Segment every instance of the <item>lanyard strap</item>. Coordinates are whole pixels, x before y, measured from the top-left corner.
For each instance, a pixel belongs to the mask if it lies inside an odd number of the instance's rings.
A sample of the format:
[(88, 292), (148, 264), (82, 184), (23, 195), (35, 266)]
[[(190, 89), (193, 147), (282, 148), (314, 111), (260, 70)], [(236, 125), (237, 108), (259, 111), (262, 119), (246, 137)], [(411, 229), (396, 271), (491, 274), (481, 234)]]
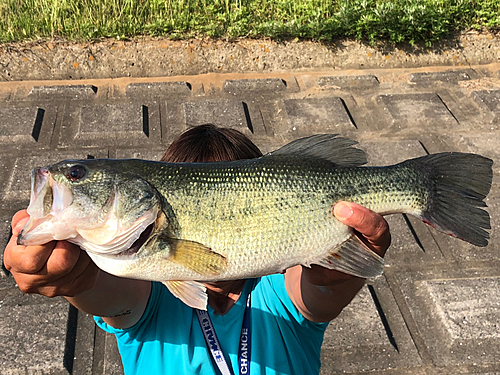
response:
[(250, 304), (251, 302), (249, 293), (247, 300), (243, 321), (242, 326), (240, 339), (238, 356), (239, 374), (244, 375), (249, 374), (250, 368), (251, 341), (250, 328)]
[[(195, 309), (205, 340), (214, 360), (222, 375), (233, 375), (223, 354), (221, 347), (211, 320), (207, 310), (206, 311)], [(244, 375), (249, 374), (250, 368), (250, 337), (251, 339), (250, 330), (250, 293), (249, 293), (246, 304), (240, 338), (238, 354), (238, 366), (240, 375)]]
[(232, 370), (231, 372), (222, 352), (221, 347), (211, 320), (207, 311), (196, 309), (197, 316), (208, 347), (216, 364), (223, 375), (232, 375)]

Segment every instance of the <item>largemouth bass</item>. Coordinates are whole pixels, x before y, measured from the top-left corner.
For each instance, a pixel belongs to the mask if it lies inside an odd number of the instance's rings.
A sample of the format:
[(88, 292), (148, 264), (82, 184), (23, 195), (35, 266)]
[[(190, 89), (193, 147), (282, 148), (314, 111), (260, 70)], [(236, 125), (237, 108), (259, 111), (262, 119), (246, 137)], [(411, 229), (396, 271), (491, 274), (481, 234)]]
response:
[(492, 160), (475, 154), (441, 153), (408, 160), (396, 165), (383, 167), (360, 167), (367, 162), (364, 152), (352, 146), (357, 142), (335, 135), (323, 134), (297, 140), (271, 153), (256, 159), (227, 162), (195, 163), (167, 163), (139, 160), (68, 160), (32, 171), (32, 193), (28, 210), (30, 220), (19, 235), (18, 243), (25, 245), (43, 244), (52, 240), (66, 240), (81, 246), (102, 270), (118, 276), (164, 282), (173, 294), (192, 307), (206, 309), (207, 297), (202, 282), (256, 277), (279, 272), (296, 265), (308, 266), (315, 264), (365, 278), (379, 275), (383, 269), (383, 259), (370, 250), (354, 235), (353, 230), (336, 220), (331, 209), (339, 201), (355, 202), (381, 214), (404, 213), (413, 215), (443, 232), (478, 246), (486, 246), (489, 238), (490, 220), (483, 201), (489, 192), (492, 180)]

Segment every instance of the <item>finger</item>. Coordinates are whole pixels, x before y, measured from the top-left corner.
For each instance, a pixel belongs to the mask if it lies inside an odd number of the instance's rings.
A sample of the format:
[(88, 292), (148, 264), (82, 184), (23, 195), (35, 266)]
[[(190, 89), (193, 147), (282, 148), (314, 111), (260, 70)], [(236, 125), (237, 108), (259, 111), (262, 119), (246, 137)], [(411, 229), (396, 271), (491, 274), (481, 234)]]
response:
[(55, 246), (50, 257), (47, 260), (46, 268), (46, 272), (49, 274), (57, 275), (61, 278), (70, 273), (77, 264), (80, 258), (80, 255), (82, 251), (78, 246), (70, 243), (66, 241), (58, 241)]
[(11, 254), (11, 250), (13, 246), (16, 246), (17, 239), (12, 236), (9, 241), (4, 251), (3, 258), (3, 262), (6, 269), (10, 272), (11, 272), (12, 267)]
[(4, 263), (7, 269), (12, 273), (34, 274), (38, 273), (43, 269), (55, 246), (56, 242), (53, 241), (43, 245), (27, 246), (17, 245), (17, 236), (12, 236), (4, 252)]
[(28, 275), (24, 274), (18, 275), (16, 281), (20, 290), (25, 293), (36, 293), (51, 298), (58, 296), (65, 296), (72, 297), (82, 293), (93, 288), (97, 279), (97, 276), (100, 271), (91, 261), (81, 270), (79, 269), (77, 274), (76, 270), (65, 277), (54, 281), (47, 281), (47, 279), (42, 276), (36, 275)]
[(73, 297), (93, 288), (97, 279), (97, 276), (100, 271), (84, 251), (80, 251), (79, 254), (78, 260), (69, 273), (50, 283), (45, 284), (38, 289), (37, 293), (50, 297), (61, 296)]
[(86, 253), (82, 251), (77, 247), (64, 241), (57, 243), (51, 255), (39, 272), (31, 274), (25, 273), (13, 273), (20, 290), (26, 293), (35, 293), (43, 295), (47, 297), (64, 296), (74, 296), (86, 290), (90, 289), (94, 286), (98, 270)]
[(29, 216), (26, 210), (22, 210), (15, 213), (12, 219), (11, 225), (12, 229), (12, 234), (17, 237), (22, 229), (29, 220)]
[(363, 236), (367, 241), (375, 247), (375, 250), (380, 250), (384, 252), (390, 246), (391, 238), (389, 228), (387, 223), (384, 218), (373, 211), (354, 203), (348, 202), (339, 202), (334, 207), (334, 214), (336, 218), (344, 224), (353, 228)]

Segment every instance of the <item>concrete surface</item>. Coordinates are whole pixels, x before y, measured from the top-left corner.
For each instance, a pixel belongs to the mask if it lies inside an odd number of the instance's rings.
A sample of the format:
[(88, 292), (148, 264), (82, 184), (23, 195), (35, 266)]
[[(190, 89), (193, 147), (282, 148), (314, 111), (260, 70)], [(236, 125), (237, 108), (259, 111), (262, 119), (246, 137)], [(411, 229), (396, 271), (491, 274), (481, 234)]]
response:
[[(393, 237), (384, 275), (370, 282), (327, 330), (322, 353), (322, 374), (500, 374), (500, 221), (498, 211), (500, 200), (500, 76), (500, 63), (455, 67), (371, 69), (345, 71), (326, 68), (304, 71), (186, 75), (156, 78), (87, 79), (76, 81), (6, 81), (0, 83), (0, 247), (4, 247), (9, 237), (9, 221), (15, 211), (27, 206), (29, 198), (29, 172), (31, 168), (68, 158), (136, 157), (158, 159), (171, 141), (188, 126), (209, 122), (242, 130), (266, 153), (296, 138), (320, 132), (335, 132), (358, 140), (372, 165), (384, 165), (439, 151), (477, 152), (494, 159), (494, 185), (487, 199), (492, 219), (491, 241), (487, 248), (478, 248), (438, 233), (417, 220), (403, 215), (388, 217)], [(75, 310), (62, 300), (23, 295), (16, 287), (13, 278), (3, 271), (0, 278), (0, 374), (120, 374), (122, 370), (114, 339), (95, 328), (91, 317)]]

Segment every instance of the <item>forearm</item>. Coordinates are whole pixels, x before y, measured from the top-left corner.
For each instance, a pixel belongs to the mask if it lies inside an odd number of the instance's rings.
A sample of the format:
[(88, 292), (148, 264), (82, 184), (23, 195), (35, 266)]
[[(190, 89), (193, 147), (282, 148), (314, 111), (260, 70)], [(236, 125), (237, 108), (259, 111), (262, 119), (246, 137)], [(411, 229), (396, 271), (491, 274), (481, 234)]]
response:
[(146, 307), (149, 297), (151, 289), (151, 282), (147, 281), (120, 278), (109, 274), (103, 271), (100, 271), (93, 289), (88, 290), (73, 297), (65, 297), (71, 304), (80, 310), (88, 313), (92, 315), (103, 317), (105, 322), (116, 328), (126, 328), (131, 326), (137, 322), (141, 317)]
[[(335, 280), (324, 286), (311, 283), (308, 276), (303, 267), (299, 266), (289, 269), (285, 275), (285, 282), (288, 293), (294, 304), (305, 317), (310, 320), (316, 322), (327, 322), (337, 317), (345, 306), (349, 304), (363, 286), (366, 280), (350, 276), (344, 277), (340, 276)], [(326, 270), (326, 272), (338, 272), (336, 271), (330, 271)]]
[[(309, 308), (313, 314), (315, 321), (324, 322), (329, 321), (337, 317), (342, 311), (353, 299), (364, 285), (365, 283), (365, 279), (357, 278), (352, 278), (338, 283), (338, 284), (326, 286), (318, 286), (310, 284), (302, 287), (308, 290), (304, 292), (310, 297), (304, 298), (304, 302)], [(323, 301), (320, 306), (316, 305), (318, 300)]]

